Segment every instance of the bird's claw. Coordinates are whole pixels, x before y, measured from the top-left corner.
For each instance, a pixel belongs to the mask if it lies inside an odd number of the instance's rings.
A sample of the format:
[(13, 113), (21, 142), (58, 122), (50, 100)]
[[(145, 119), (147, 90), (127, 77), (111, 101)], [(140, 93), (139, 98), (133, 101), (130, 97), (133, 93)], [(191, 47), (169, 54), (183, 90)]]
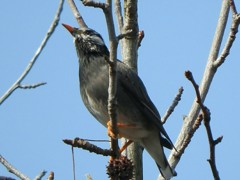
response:
[(108, 136), (114, 139), (116, 139), (121, 138), (119, 134), (115, 135), (117, 134), (113, 133), (111, 125), (111, 123), (112, 122), (108, 121), (107, 126)]

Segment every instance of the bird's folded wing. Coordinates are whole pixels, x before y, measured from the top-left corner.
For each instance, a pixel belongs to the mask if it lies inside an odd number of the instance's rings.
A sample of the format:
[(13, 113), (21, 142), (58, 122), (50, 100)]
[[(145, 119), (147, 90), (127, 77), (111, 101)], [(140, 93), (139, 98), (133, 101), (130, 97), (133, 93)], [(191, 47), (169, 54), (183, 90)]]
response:
[[(153, 122), (160, 130), (161, 134), (165, 136), (166, 138), (167, 139), (162, 138), (163, 140), (163, 144), (165, 141), (166, 147), (170, 148), (169, 147), (169, 144), (170, 143), (173, 148), (173, 144), (167, 133), (162, 125), (160, 114), (148, 95), (147, 91), (142, 81), (137, 74), (126, 65), (120, 61), (119, 60), (117, 65), (118, 71), (118, 79), (120, 84), (128, 93), (134, 100), (135, 101), (141, 104), (141, 110), (145, 115), (146, 113), (146, 117), (150, 117), (148, 120)], [(168, 143), (167, 143), (168, 140), (170, 142)]]

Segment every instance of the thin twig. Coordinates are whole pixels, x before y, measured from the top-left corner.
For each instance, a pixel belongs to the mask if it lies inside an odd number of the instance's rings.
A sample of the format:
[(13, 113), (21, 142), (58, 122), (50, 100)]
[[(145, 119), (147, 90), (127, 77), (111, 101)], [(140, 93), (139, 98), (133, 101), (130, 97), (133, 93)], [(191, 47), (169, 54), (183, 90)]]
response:
[(48, 176), (47, 180), (54, 180), (54, 172), (50, 172), (49, 176)]
[(80, 27), (85, 28), (87, 27), (87, 25), (84, 20), (77, 8), (75, 4), (74, 0), (68, 0), (68, 3), (74, 15), (74, 16), (76, 19)]
[(178, 104), (181, 99), (181, 98), (183, 91), (183, 87), (180, 87), (177, 94), (174, 99), (171, 105), (167, 110), (167, 111), (163, 117), (162, 120), (163, 125), (167, 120), (170, 115), (171, 115), (175, 108)]
[(43, 82), (39, 83), (26, 85), (20, 84), (19, 87), (21, 89), (31, 89), (36, 88), (43, 85), (48, 84), (46, 82)]
[(200, 126), (203, 119), (203, 115), (201, 114), (200, 113), (198, 117), (195, 121), (191, 130), (183, 142), (182, 146), (178, 150), (175, 155), (176, 157), (180, 157), (184, 152), (184, 151), (189, 144), (190, 144), (191, 140), (194, 135), (196, 131)]
[(119, 41), (127, 36), (129, 36), (132, 32), (132, 30), (129, 30), (125, 32), (121, 34), (120, 33), (117, 37), (118, 42)]
[(16, 180), (16, 179), (9, 177), (4, 176), (0, 176), (0, 180)]
[[(123, 28), (124, 26), (122, 11), (121, 2), (120, 0), (114, 0), (114, 8), (116, 19), (117, 19), (118, 27), (119, 34), (124, 34)], [(121, 52), (123, 55), (123, 43), (124, 42), (120, 41), (121, 48)]]
[[(116, 72), (117, 65), (116, 61), (117, 57), (117, 48), (118, 44), (117, 37), (116, 38), (114, 23), (112, 13), (112, 1), (110, 0), (106, 0), (106, 2), (104, 3), (100, 3), (95, 1), (87, 0), (82, 0), (83, 4), (86, 6), (101, 8), (104, 12), (107, 25), (108, 29), (109, 38), (110, 46), (109, 44), (110, 57), (105, 58), (107, 61), (109, 65), (109, 78), (108, 99), (108, 111), (110, 122), (111, 129), (114, 136), (117, 137), (118, 132), (117, 123), (117, 98), (116, 94), (117, 90), (117, 70)], [(119, 156), (119, 151), (118, 140), (115, 138), (111, 137), (111, 148), (113, 151), (113, 158), (115, 158)]]
[(203, 111), (204, 107), (201, 97), (199, 90), (199, 86), (198, 85), (195, 81), (191, 72), (192, 71), (186, 71), (185, 73), (185, 77), (191, 82), (194, 88), (197, 98), (197, 102), (200, 106)]
[(185, 74), (185, 75), (189, 81), (193, 84), (197, 97), (197, 102), (200, 106), (203, 113), (204, 124), (205, 126), (208, 138), (210, 150), (210, 159), (208, 159), (213, 175), (215, 180), (220, 180), (219, 174), (216, 165), (215, 150), (215, 146), (222, 140), (223, 136), (220, 137), (216, 140), (213, 139), (212, 131), (211, 128), (210, 124), (211, 116), (209, 109), (204, 105), (200, 95), (199, 89), (197, 84), (194, 79), (192, 74), (190, 71), (186, 71)]
[(32, 68), (37, 59), (46, 45), (49, 39), (53, 33), (56, 28), (58, 24), (60, 19), (60, 15), (62, 11), (63, 7), (64, 0), (60, 0), (58, 8), (53, 21), (50, 26), (50, 27), (45, 36), (39, 47), (36, 51), (34, 55), (30, 61), (26, 68), (22, 74), (17, 80), (5, 93), (0, 99), (0, 105), (19, 87), (21, 83), (28, 74)]
[(104, 10), (106, 8), (106, 4), (104, 3), (99, 2), (91, 0), (81, 0), (83, 4), (83, 5), (96, 8), (100, 8)]
[[(202, 77), (201, 86), (200, 84), (199, 89), (202, 101), (204, 102), (205, 99), (209, 90), (210, 86), (216, 72), (216, 67), (213, 66), (213, 62), (217, 59), (219, 52), (225, 29), (226, 29), (226, 24), (228, 19), (229, 9), (229, 5), (228, 1), (224, 0), (223, 0), (219, 16), (218, 22), (212, 44), (209, 54), (208, 59), (206, 66), (205, 71)], [(186, 118), (181, 129), (175, 144), (175, 147), (178, 149), (182, 148), (182, 145), (192, 128), (194, 123), (198, 116), (201, 109), (196, 100), (194, 100), (192, 105)], [(170, 165), (173, 169), (176, 168), (176, 167), (179, 162), (181, 158), (181, 156), (175, 157), (176, 152), (175, 151), (171, 151), (171, 153), (168, 159)], [(159, 175), (159, 179), (163, 179), (161, 175)]]
[(121, 1), (119, 0), (114, 0), (115, 14), (117, 18), (119, 32), (122, 34), (123, 32), (123, 25), (124, 27), (122, 12)]
[(234, 0), (229, 0), (229, 4), (231, 8), (233, 15), (236, 15), (237, 13), (237, 12)]
[[(112, 1), (110, 0), (106, 0), (106, 5), (107, 5), (103, 12), (104, 12), (108, 30), (109, 38), (109, 46), (110, 54), (109, 59), (111, 63), (107, 63), (109, 64), (109, 77), (108, 98), (108, 112), (111, 124), (112, 133), (117, 137), (118, 133), (117, 120), (117, 65), (116, 61), (117, 57), (117, 49), (118, 43), (116, 35), (115, 30), (112, 12)], [(119, 150), (118, 139), (116, 139), (111, 137), (111, 148), (115, 155), (111, 157), (114, 159), (119, 157)], [(114, 178), (113, 176), (112, 179)]]
[(72, 151), (72, 162), (73, 170), (73, 174), (74, 178), (72, 179), (76, 180), (76, 176), (75, 165), (75, 157), (74, 153), (74, 149), (73, 145), (71, 149)]
[(36, 180), (41, 180), (43, 176), (44, 177), (46, 175), (47, 171), (44, 171), (44, 170), (40, 172), (39, 175), (38, 175), (33, 179)]
[(223, 49), (220, 56), (218, 57), (214, 63), (214, 66), (217, 67), (221, 66), (221, 64), (223, 64), (227, 56), (229, 55), (230, 51), (231, 48), (236, 37), (237, 32), (238, 34), (238, 29), (240, 21), (240, 14), (238, 14), (233, 0), (230, 0), (230, 6), (232, 10), (232, 22), (229, 34), (227, 40)]
[(64, 139), (63, 141), (64, 143), (72, 146), (73, 147), (81, 148), (85, 150), (88, 150), (90, 152), (94, 152), (92, 153), (99, 154), (105, 156), (109, 156), (113, 155), (113, 151), (108, 149), (103, 149), (97, 146), (90, 143), (89, 142), (79, 138), (75, 138), (74, 140)]
[(137, 45), (138, 43), (137, 47), (138, 45), (138, 49), (141, 45), (141, 43), (145, 35), (144, 31), (139, 31), (138, 36), (138, 40)]
[(86, 180), (93, 180), (90, 174), (86, 174)]
[(29, 177), (25, 175), (17, 169), (7, 161), (4, 157), (0, 155), (0, 163), (4, 165), (2, 166), (5, 166), (9, 172), (14, 174), (22, 180), (30, 180), (30, 179)]
[(95, 139), (84, 139), (82, 140), (93, 142), (111, 142), (109, 140)]

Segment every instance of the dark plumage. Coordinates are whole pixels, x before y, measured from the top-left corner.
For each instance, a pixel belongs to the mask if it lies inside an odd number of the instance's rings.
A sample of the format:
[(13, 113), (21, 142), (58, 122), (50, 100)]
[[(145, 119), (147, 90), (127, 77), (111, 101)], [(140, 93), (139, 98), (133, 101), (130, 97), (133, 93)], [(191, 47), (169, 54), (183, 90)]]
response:
[[(149, 97), (145, 87), (139, 76), (126, 65), (120, 61), (117, 61), (117, 87), (118, 109), (118, 123), (129, 125), (134, 125), (134, 127), (119, 127), (119, 133), (124, 137), (139, 143), (144, 147), (156, 162), (163, 176), (167, 179), (171, 178), (175, 174), (170, 167), (164, 154), (163, 147), (164, 146), (171, 149), (173, 145), (165, 130), (162, 125), (158, 111)], [(79, 59), (79, 67), (80, 89), (81, 96), (85, 105), (91, 114), (102, 124), (106, 127), (109, 119), (107, 107), (108, 91), (108, 84), (109, 80), (108, 73), (108, 64), (105, 59), (105, 57), (109, 57), (109, 52), (100, 34), (93, 30), (87, 28), (81, 29), (73, 28), (70, 26), (63, 24), (73, 36), (76, 49)]]

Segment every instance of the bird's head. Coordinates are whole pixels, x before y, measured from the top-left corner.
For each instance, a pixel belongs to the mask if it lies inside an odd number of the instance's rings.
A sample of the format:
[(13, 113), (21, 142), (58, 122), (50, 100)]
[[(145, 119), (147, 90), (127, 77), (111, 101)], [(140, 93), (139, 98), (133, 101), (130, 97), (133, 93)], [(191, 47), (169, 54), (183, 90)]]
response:
[(107, 55), (108, 57), (109, 53), (108, 49), (106, 46), (103, 39), (100, 34), (93, 30), (89, 28), (80, 28), (80, 29), (72, 27), (66, 24), (62, 24), (72, 35), (74, 37), (74, 41), (79, 58), (82, 58), (82, 56), (86, 56), (90, 57), (91, 56), (100, 56)]

